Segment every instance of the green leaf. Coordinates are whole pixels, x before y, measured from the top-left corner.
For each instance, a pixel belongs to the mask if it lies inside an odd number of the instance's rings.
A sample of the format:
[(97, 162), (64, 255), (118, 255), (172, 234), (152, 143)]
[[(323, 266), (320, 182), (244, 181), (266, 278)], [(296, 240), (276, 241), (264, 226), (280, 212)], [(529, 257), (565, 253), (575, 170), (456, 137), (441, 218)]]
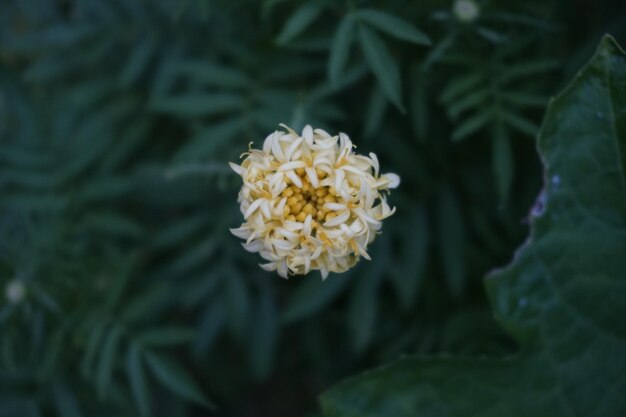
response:
[(53, 394), (57, 409), (60, 417), (83, 417), (74, 394), (65, 383), (58, 382), (54, 384), (53, 390)]
[(382, 123), (387, 105), (387, 101), (382, 91), (378, 88), (373, 88), (371, 96), (369, 100), (366, 112), (364, 131), (364, 136), (367, 138), (371, 137), (376, 133), (377, 133)]
[(196, 335), (195, 331), (189, 327), (179, 326), (164, 326), (158, 328), (144, 331), (139, 335), (138, 340), (143, 344), (149, 346), (169, 346), (187, 343), (194, 339)]
[(399, 251), (400, 259), (393, 263), (398, 267), (392, 268), (391, 281), (395, 290), (401, 306), (405, 311), (409, 311), (413, 306), (428, 263), (429, 245), (430, 233), (427, 213), (423, 205), (419, 204), (408, 208), (409, 214), (406, 224), (402, 224), (398, 233), (402, 238), (404, 243)]
[(533, 123), (518, 114), (506, 111), (501, 111), (500, 115), (505, 122), (512, 127), (529, 136), (533, 138), (538, 134), (539, 128)]
[(203, 128), (191, 137), (175, 154), (172, 159), (174, 163), (205, 161), (215, 156), (216, 151), (219, 147), (227, 144), (241, 132), (244, 122), (240, 117), (232, 117)]
[(144, 71), (156, 51), (158, 44), (157, 39), (153, 36), (146, 36), (145, 38), (138, 41), (136, 47), (132, 49), (122, 73), (120, 77), (120, 82), (123, 87), (128, 87), (138, 80)]
[(510, 265), (491, 274), (485, 282), (496, 318), (521, 346), (517, 354), (502, 358), (408, 358), (343, 382), (324, 394), (320, 400), (326, 417), (371, 416), (417, 417), (422, 416), (514, 417), (519, 416), (623, 416), (626, 411), (626, 329), (622, 320), (626, 312), (626, 235), (626, 91), (626, 55), (608, 35), (591, 61), (549, 106), (539, 140), (539, 150), (545, 165), (545, 189), (532, 212), (530, 237), (518, 251)]
[(282, 46), (297, 36), (309, 27), (322, 11), (321, 6), (307, 2), (296, 11), (287, 21), (283, 29), (275, 41)]
[(349, 280), (349, 275), (343, 274), (342, 275), (330, 276), (327, 280), (323, 281), (316, 276), (312, 276), (302, 279), (306, 282), (301, 283), (298, 287), (291, 295), (286, 307), (282, 313), (281, 320), (286, 323), (291, 323), (305, 318), (314, 314), (332, 301), (341, 294)]
[(228, 322), (230, 331), (238, 338), (243, 339), (246, 333), (250, 310), (250, 298), (249, 291), (246, 285), (245, 279), (239, 271), (232, 266), (225, 271), (226, 279), (225, 278), (227, 308), (229, 321)]
[(141, 352), (138, 343), (133, 343), (130, 347), (127, 354), (127, 370), (132, 394), (141, 416), (144, 417), (151, 415), (150, 408), (150, 396), (148, 391), (148, 387), (142, 363)]
[(455, 102), (451, 104), (448, 108), (448, 113), (452, 119), (455, 119), (461, 115), (465, 111), (477, 108), (486, 101), (490, 94), (490, 91), (487, 89), (480, 89), (474, 91)]
[(448, 287), (453, 296), (460, 297), (463, 293), (465, 285), (465, 261), (464, 257), (465, 237), (464, 226), (460, 206), (453, 191), (446, 187), (441, 190), (438, 201), (437, 220), (437, 230), (439, 242), (439, 251), (441, 258), (441, 262)]
[(98, 368), (96, 380), (98, 396), (103, 400), (106, 396), (109, 389), (110, 383), (116, 362), (116, 357), (119, 343), (122, 332), (120, 326), (114, 326), (106, 337), (101, 353)]
[(213, 405), (186, 371), (175, 362), (165, 357), (152, 353), (147, 353), (145, 358), (154, 376), (165, 386), (183, 398), (206, 407), (213, 408)]
[(494, 127), (494, 135), (492, 138), (492, 159), (494, 176), (500, 201), (505, 202), (508, 196), (509, 190), (513, 179), (514, 169), (514, 163), (510, 140), (502, 123), (497, 123)]
[(359, 28), (360, 41), (365, 57), (370, 68), (376, 77), (383, 91), (389, 100), (399, 109), (404, 113), (404, 109), (401, 98), (401, 83), (399, 70), (397, 65), (384, 43), (377, 34), (362, 24)]
[(167, 113), (181, 117), (192, 117), (213, 116), (234, 113), (242, 110), (245, 103), (243, 97), (237, 94), (227, 93), (223, 93), (201, 94), (196, 93), (187, 95), (155, 99), (151, 104), (152, 111)]
[(560, 62), (556, 60), (542, 60), (540, 61), (532, 61), (509, 66), (507, 70), (503, 71), (497, 78), (498, 81), (502, 83), (508, 83), (523, 78), (534, 76), (540, 73), (547, 72), (555, 69), (560, 66)]
[(334, 85), (337, 83), (349, 57), (350, 47), (352, 43), (354, 32), (354, 20), (351, 14), (347, 14), (342, 20), (337, 29), (333, 38), (328, 65), (328, 72), (330, 81)]
[(382, 11), (371, 9), (361, 9), (354, 13), (356, 17), (379, 30), (384, 32), (393, 37), (421, 45), (431, 45), (431, 41), (429, 37), (405, 20), (388, 13)]
[[(379, 251), (377, 254), (377, 261), (372, 265), (368, 265), (360, 267), (361, 275), (356, 278), (355, 287), (351, 294), (350, 302), (348, 308), (348, 324), (351, 335), (350, 339), (353, 345), (353, 349), (358, 353), (362, 352), (371, 342), (374, 335), (374, 331), (378, 315), (378, 290), (382, 282), (383, 274), (383, 265), (387, 264), (385, 259), (388, 254), (384, 254)], [(378, 249), (384, 249), (388, 245), (378, 245)]]
[(488, 86), (482, 72), (470, 72), (469, 74), (455, 78), (449, 83), (440, 95), (440, 100), (444, 103), (449, 103), (456, 99), (462, 95), (468, 93), (482, 85), (486, 87)]
[(276, 303), (270, 289), (265, 289), (261, 291), (256, 309), (255, 319), (252, 323), (253, 327), (250, 332), (250, 343), (249, 352), (252, 366), (255, 376), (260, 380), (266, 379), (273, 368), (278, 332), (278, 323), (276, 311)]
[(493, 116), (493, 111), (489, 109), (481, 109), (479, 112), (473, 115), (462, 122), (453, 132), (452, 137), (452, 141), (460, 141), (470, 136), (485, 127), (491, 120)]
[(228, 67), (211, 62), (201, 61), (183, 61), (175, 64), (172, 70), (182, 77), (189, 79), (193, 79), (195, 83), (199, 83), (220, 88), (226, 88), (241, 89), (249, 87), (251, 80), (243, 71), (236, 67)]
[(544, 108), (548, 103), (548, 98), (543, 96), (539, 96), (522, 92), (514, 92), (499, 92), (498, 97), (507, 102), (511, 104), (523, 107), (529, 107)]

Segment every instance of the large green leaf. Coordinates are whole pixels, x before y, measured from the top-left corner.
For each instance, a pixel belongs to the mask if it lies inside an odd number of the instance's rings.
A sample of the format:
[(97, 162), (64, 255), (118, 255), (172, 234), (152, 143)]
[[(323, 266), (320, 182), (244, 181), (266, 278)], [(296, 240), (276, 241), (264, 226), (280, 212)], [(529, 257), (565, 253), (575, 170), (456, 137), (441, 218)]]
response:
[(626, 292), (626, 57), (610, 37), (605, 37), (595, 56), (563, 93), (551, 102), (539, 139), (539, 150), (545, 165), (545, 187), (531, 213), (531, 234), (510, 265), (488, 277), (486, 284), (496, 318), (513, 336), (520, 346), (519, 353), (507, 358), (410, 358), (340, 383), (321, 397), (324, 414), (329, 417), (366, 416), (553, 416), (625, 416), (626, 409)]

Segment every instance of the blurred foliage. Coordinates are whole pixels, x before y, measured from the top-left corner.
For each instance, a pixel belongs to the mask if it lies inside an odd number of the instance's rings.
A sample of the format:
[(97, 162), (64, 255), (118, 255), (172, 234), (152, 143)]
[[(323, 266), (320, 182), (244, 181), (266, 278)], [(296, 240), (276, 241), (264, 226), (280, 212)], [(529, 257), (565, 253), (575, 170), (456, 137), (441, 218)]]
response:
[[(0, 416), (192, 416), (196, 415), (317, 416), (316, 396), (340, 378), (407, 353), (507, 354), (516, 348), (493, 321), (481, 286), (484, 273), (506, 262), (527, 233), (526, 216), (540, 187), (541, 173), (533, 139), (548, 100), (591, 54), (601, 34), (611, 32), (624, 44), (626, 8), (622, 1), (483, 1), (477, 20), (460, 21), (450, 1), (210, 0), (8, 0), (0, 3), (0, 289)], [(348, 133), (362, 152), (376, 152), (386, 170), (400, 173), (403, 183), (390, 199), (398, 208), (371, 250), (374, 260), (324, 282), (315, 274), (285, 281), (257, 267), (258, 257), (245, 252), (227, 230), (242, 221), (236, 202), (238, 180), (227, 168), (252, 141), (257, 144), (282, 121), (297, 129), (305, 124)]]
[(621, 318), (626, 312), (625, 270), (626, 236), (626, 190), (624, 178), (626, 161), (626, 54), (608, 34), (601, 42), (596, 53), (563, 92), (551, 100), (538, 140), (538, 150), (544, 163), (545, 184), (531, 213), (530, 235), (509, 265), (490, 274), (485, 284), (495, 316), (521, 347), (515, 354), (504, 357), (411, 357), (349, 379), (324, 394), (321, 400), (325, 417), (369, 416), (478, 416), (485, 417), (542, 415), (559, 416), (581, 415), (622, 416), (626, 413), (626, 399), (622, 394), (626, 386), (626, 330)]

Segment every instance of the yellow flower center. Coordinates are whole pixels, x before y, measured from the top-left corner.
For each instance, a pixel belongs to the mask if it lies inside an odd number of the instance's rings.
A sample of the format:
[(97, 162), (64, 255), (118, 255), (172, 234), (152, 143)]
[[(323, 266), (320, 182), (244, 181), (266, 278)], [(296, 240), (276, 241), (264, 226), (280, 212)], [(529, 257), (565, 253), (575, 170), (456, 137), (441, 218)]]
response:
[[(326, 203), (336, 203), (344, 199), (338, 196), (334, 187), (322, 186), (315, 188), (310, 182), (304, 168), (299, 168), (294, 171), (299, 176), (303, 187), (299, 187), (288, 180), (289, 186), (283, 191), (282, 196), (287, 198), (287, 202), (283, 212), (286, 220), (303, 222), (309, 214), (319, 222), (328, 221), (337, 216), (336, 213), (323, 206)], [(316, 172), (319, 179), (326, 177), (326, 173), (318, 169)]]

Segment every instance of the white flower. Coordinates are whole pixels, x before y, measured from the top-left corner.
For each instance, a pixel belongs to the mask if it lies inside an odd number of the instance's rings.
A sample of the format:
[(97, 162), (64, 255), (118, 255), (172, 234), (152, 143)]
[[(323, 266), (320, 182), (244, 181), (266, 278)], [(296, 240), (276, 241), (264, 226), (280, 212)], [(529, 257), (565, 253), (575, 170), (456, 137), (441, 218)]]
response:
[(5, 287), (5, 294), (6, 298), (9, 302), (13, 304), (17, 304), (23, 300), (26, 294), (26, 290), (24, 285), (21, 280), (14, 279), (9, 281)]
[(479, 6), (472, 0), (456, 0), (453, 5), (453, 12), (457, 19), (462, 22), (467, 23), (473, 22), (475, 20), (479, 17), (480, 11)]
[(382, 191), (397, 187), (401, 179), (394, 173), (379, 175), (379, 163), (375, 154), (370, 153), (368, 157), (353, 153), (353, 145), (347, 135), (330, 136), (326, 131), (305, 126), (301, 135), (281, 124), (287, 131), (277, 131), (266, 137), (262, 150), (249, 148), (241, 165), (230, 164), (233, 170), (242, 177), (244, 183), (237, 199), (245, 221), (239, 228), (230, 230), (234, 235), (247, 241), (242, 244), (247, 251), (259, 253), (268, 262), (260, 265), (264, 270), (273, 271), (286, 278), (291, 274), (306, 274), (312, 270), (319, 270), (325, 280), (329, 272), (344, 272), (355, 264), (361, 256), (370, 259), (366, 249), (381, 228), (383, 220), (396, 212), (387, 204), (386, 196)]

